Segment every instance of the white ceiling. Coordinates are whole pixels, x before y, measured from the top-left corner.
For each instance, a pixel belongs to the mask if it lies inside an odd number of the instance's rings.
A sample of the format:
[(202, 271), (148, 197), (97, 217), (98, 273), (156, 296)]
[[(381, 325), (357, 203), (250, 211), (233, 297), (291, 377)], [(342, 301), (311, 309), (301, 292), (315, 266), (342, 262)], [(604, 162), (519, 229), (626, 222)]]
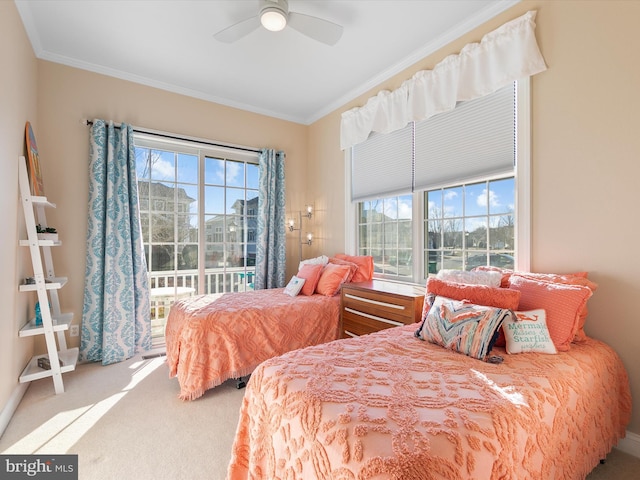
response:
[(272, 32), (259, 28), (233, 44), (222, 43), (213, 38), (214, 33), (258, 13), (258, 0), (15, 0), (37, 58), (79, 68), (302, 124), (310, 124), (458, 37), (513, 5), (519, 0), (289, 0), (289, 11), (320, 17), (343, 26), (343, 36), (333, 47), (315, 41), (288, 27), (281, 32)]

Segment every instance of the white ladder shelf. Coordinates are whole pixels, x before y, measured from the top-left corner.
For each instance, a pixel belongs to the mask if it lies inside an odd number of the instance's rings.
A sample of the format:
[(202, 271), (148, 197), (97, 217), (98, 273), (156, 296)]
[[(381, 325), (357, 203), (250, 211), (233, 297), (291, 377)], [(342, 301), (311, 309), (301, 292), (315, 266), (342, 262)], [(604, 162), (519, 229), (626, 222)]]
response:
[[(19, 245), (23, 247), (29, 247), (35, 283), (31, 284), (22, 284), (18, 287), (20, 292), (36, 291), (43, 324), (36, 326), (35, 317), (20, 329), (19, 336), (23, 337), (39, 335), (44, 335), (48, 353), (33, 356), (20, 376), (19, 381), (24, 383), (43, 378), (52, 377), (56, 395), (64, 392), (62, 374), (74, 370), (77, 364), (79, 348), (67, 348), (65, 333), (69, 328), (73, 318), (73, 313), (61, 313), (58, 292), (68, 280), (63, 277), (56, 277), (51, 254), (51, 248), (61, 245), (60, 241), (38, 239), (36, 224), (46, 229), (47, 225), (45, 208), (56, 208), (55, 204), (49, 202), (46, 197), (32, 196), (30, 186), (25, 157), (21, 155), (19, 163), (19, 186), (27, 233), (27, 240), (20, 240)], [(50, 369), (41, 368), (38, 363), (41, 358), (48, 358)]]

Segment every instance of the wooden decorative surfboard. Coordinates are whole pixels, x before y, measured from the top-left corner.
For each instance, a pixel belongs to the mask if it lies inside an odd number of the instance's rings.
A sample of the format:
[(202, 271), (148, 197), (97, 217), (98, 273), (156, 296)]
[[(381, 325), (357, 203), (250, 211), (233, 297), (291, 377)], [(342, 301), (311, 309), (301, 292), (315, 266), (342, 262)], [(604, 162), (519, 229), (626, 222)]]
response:
[(38, 151), (34, 133), (30, 124), (31, 123), (27, 121), (25, 130), (26, 144), (28, 159), (27, 163), (31, 187), (31, 192), (33, 196), (45, 196), (44, 191), (42, 175), (40, 167)]

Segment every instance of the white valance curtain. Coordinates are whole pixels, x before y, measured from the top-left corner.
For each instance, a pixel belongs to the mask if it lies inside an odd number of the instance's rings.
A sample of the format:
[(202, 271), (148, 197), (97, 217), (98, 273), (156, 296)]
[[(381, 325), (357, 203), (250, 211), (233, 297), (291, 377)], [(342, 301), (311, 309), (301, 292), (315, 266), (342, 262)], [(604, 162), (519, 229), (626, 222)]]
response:
[(412, 121), (421, 121), (439, 113), (454, 109), (457, 102), (474, 99), (489, 94), (514, 81), (547, 70), (535, 38), (535, 10), (529, 12), (505, 24), (484, 36), (480, 43), (467, 44), (457, 55), (450, 55), (435, 66), (433, 70), (420, 71), (394, 91), (382, 91), (368, 100), (366, 105), (343, 112), (341, 123), (341, 148), (346, 149), (366, 140), (372, 132), (389, 133), (402, 128)]

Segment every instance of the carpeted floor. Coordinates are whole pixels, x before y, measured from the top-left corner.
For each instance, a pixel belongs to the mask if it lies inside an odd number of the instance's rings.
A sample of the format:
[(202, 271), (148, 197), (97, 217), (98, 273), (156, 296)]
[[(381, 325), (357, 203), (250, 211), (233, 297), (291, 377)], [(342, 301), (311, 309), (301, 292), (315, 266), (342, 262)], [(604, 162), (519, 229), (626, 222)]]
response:
[[(69, 453), (78, 454), (80, 480), (104, 480), (224, 479), (244, 390), (237, 390), (233, 380), (209, 391), (197, 401), (183, 402), (177, 398), (179, 391), (177, 380), (169, 378), (164, 356), (143, 360), (139, 357), (122, 363), (104, 367), (98, 364), (85, 364), (64, 375), (65, 394), (55, 395), (51, 379), (44, 379), (32, 383), (0, 441), (0, 454), (28, 454), (33, 453), (54, 454)], [(586, 480), (636, 480), (640, 478), (640, 459), (614, 449), (604, 465), (599, 465)]]

